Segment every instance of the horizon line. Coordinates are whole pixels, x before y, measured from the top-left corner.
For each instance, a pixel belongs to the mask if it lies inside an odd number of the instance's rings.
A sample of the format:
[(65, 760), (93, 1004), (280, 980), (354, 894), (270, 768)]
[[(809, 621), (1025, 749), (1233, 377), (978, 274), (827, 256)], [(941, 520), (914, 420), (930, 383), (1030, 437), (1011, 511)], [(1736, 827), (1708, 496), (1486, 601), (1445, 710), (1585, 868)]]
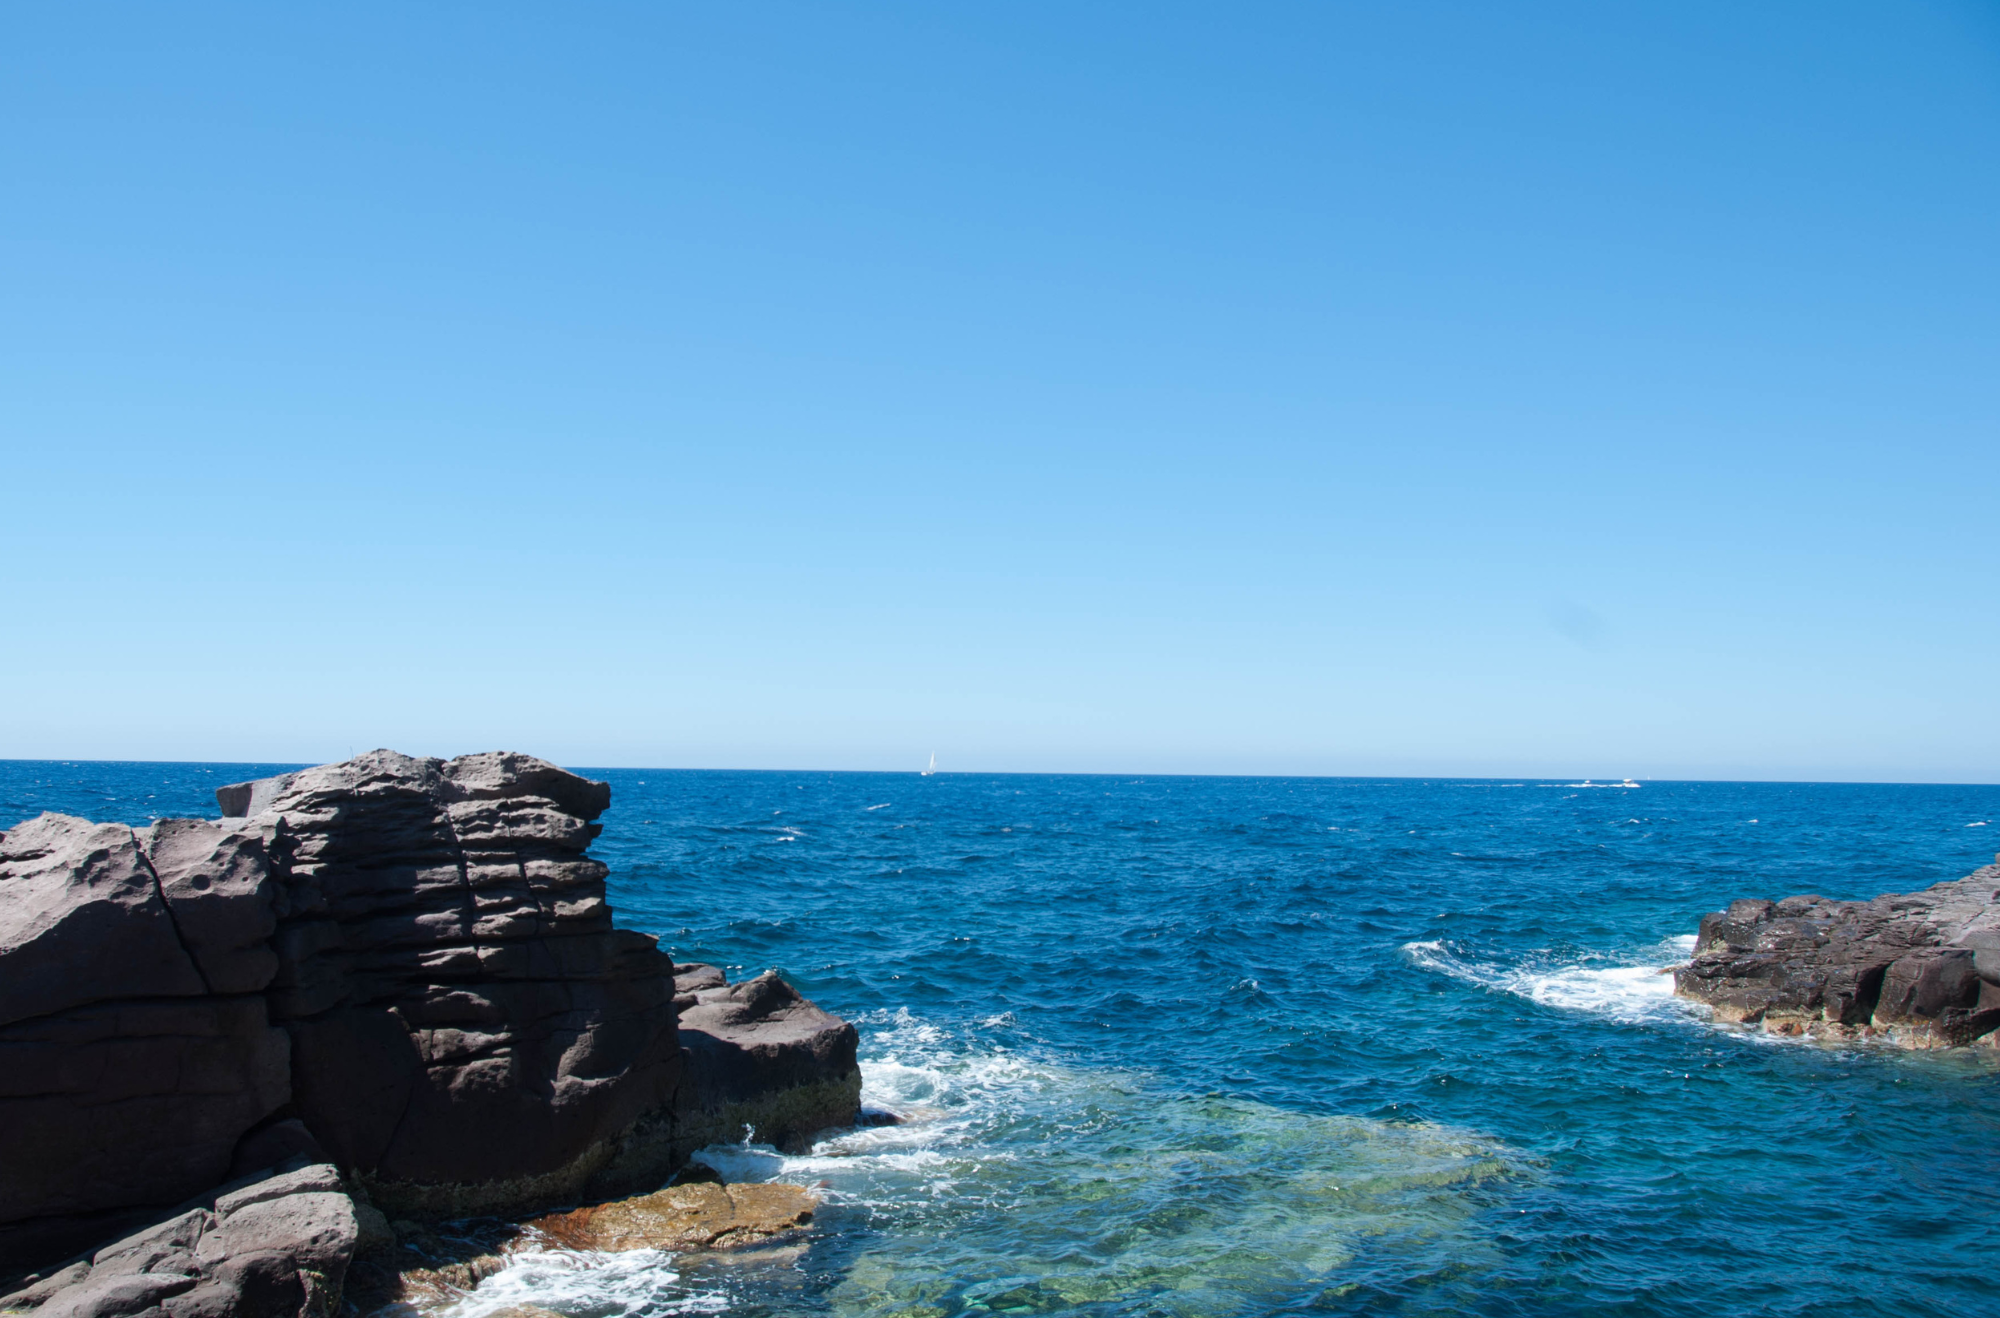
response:
[[(937, 769), (927, 773), (917, 769), (763, 768), (687, 765), (591, 764), (576, 763), (557, 766), (578, 773), (600, 771), (678, 773), (837, 774), (880, 776), (1076, 777), (1162, 779), (1168, 778), (1419, 782), (1423, 781), (1500, 782), (1515, 779), (1553, 785), (1616, 789), (1622, 781), (1638, 784), (1748, 784), (1814, 786), (1896, 786), (1995, 787), (1999, 782), (1928, 779), (1834, 779), (1742, 777), (1648, 777), (1639, 775), (1402, 773), (1218, 772), (1099, 770), (1023, 770)], [(274, 768), (289, 773), (346, 761), (204, 760), (0, 757), (0, 764), (236, 766)], [(1556, 781), (1570, 776), (1584, 780), (1575, 784)]]

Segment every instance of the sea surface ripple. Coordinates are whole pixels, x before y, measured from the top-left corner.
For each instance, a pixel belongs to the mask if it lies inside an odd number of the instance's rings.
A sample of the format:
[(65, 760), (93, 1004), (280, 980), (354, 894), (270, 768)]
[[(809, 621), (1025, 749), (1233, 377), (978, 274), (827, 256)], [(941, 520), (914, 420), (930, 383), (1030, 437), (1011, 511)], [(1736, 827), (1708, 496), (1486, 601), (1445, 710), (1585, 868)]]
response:
[[(1691, 783), (1604, 789), (1554, 782), (595, 770), (615, 787), (600, 844), (621, 924), (655, 933), (675, 957), (750, 975), (770, 966), (861, 1027), (867, 1100), (911, 1121), (832, 1136), (800, 1157), (748, 1142), (703, 1155), (731, 1175), (820, 1183), (826, 1204), (804, 1245), (731, 1258), (542, 1255), (500, 1274), (459, 1308), (467, 1318), (530, 1302), (579, 1318), (676, 1313), (951, 1318), (961, 1315), (1568, 1314), (1971, 1314), (2000, 1312), (1987, 1251), (2000, 1164), (2000, 1073), (1990, 1051), (1929, 1054), (1787, 1042), (1713, 1025), (1672, 997), (1658, 969), (1685, 955), (1698, 916), (1740, 895), (1861, 898), (1959, 877), (1992, 856), (2000, 787)], [(50, 808), (106, 820), (214, 813), (211, 786), (288, 766), (0, 763), (0, 824)]]

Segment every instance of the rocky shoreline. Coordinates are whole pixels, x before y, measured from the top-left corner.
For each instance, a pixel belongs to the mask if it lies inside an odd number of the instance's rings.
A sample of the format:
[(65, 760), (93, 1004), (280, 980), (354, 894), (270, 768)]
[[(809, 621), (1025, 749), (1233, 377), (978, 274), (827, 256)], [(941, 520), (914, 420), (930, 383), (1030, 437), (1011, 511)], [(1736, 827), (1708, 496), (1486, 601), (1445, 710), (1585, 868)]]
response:
[(1836, 901), (1813, 895), (1733, 901), (1727, 910), (1703, 916), (1692, 961), (1674, 970), (1676, 995), (1709, 1005), (1717, 1021), (1757, 1026), (1772, 1034), (1839, 1040), (1875, 1039), (1910, 1048), (2000, 1047), (2000, 856), (1996, 864), (1916, 893), (1882, 895), (1868, 902)]
[[(587, 855), (611, 789), (528, 756), (500, 752), (445, 761), (383, 752), (217, 791), (222, 820), (165, 819), (143, 829), (46, 814), (0, 833), (0, 1059), (0, 1309), (53, 1318), (244, 1318), (340, 1312), (347, 1271), (357, 1258), (391, 1259), (438, 1221), (484, 1215), (519, 1220), (659, 1192), (701, 1146), (745, 1135), (792, 1148), (860, 1116), (854, 1027), (814, 1007), (774, 972), (732, 985), (712, 966), (675, 965), (650, 936), (613, 927), (603, 864)], [(724, 1243), (793, 1228), (762, 1210), (709, 1234)], [(405, 1268), (376, 1262), (374, 1292)], [(668, 1231), (660, 1207), (627, 1211)], [(710, 1227), (729, 1214), (708, 1202)]]

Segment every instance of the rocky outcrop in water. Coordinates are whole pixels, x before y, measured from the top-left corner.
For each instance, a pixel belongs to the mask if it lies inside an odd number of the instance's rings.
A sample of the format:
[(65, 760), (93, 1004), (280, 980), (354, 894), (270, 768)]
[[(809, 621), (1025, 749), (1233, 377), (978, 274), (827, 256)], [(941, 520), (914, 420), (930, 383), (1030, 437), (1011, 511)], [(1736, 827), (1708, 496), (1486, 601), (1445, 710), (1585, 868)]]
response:
[(610, 789), (524, 755), (475, 755), (443, 763), (379, 752), (351, 761), (221, 790), (225, 811), (284, 821), (284, 909), (274, 940), (279, 962), (268, 993), (272, 1016), (291, 1036), (293, 1105), (333, 1160), (361, 1180), (387, 1212), (504, 1212), (583, 1195), (597, 1177), (658, 1184), (674, 1166), (672, 1112), (683, 1066), (672, 1005), (672, 964), (647, 935), (614, 929), (604, 891), (605, 866), (585, 855)]
[(816, 1007), (773, 971), (731, 986), (717, 967), (690, 963), (679, 968), (675, 981), (681, 1040), (689, 1055), (689, 1076), (680, 1113), (681, 1138), (694, 1146), (735, 1141), (751, 1129), (760, 1141), (798, 1152), (820, 1130), (852, 1123), (859, 1111), (861, 1080), (857, 1059), (858, 1035), (853, 1025)]
[(859, 1092), (852, 1027), (812, 1006), (773, 973), (731, 987), (710, 967), (676, 968), (649, 936), (613, 928), (601, 863), (586, 855), (610, 788), (524, 755), (490, 754), (445, 761), (382, 752), (218, 791), (223, 821), (165, 820), (141, 830), (48, 814), (0, 834), (0, 1059), (0, 1258), (0, 1276), (110, 1237), (247, 1170), (301, 1158), (335, 1164), (348, 1184), (398, 1217), (526, 1213), (657, 1188), (701, 1144), (745, 1134), (787, 1143), (856, 1118)]
[(2000, 863), (1917, 893), (1884, 895), (1867, 902), (1832, 901), (1818, 896), (1794, 896), (1778, 901), (1743, 899), (1702, 919), (1693, 961), (1675, 971), (1675, 993), (1711, 1006), (1718, 1021), (1755, 1024), (1772, 1033), (1839, 1039), (1878, 1038), (1910, 1047), (1951, 1047), (1975, 1042), (2000, 1043)]

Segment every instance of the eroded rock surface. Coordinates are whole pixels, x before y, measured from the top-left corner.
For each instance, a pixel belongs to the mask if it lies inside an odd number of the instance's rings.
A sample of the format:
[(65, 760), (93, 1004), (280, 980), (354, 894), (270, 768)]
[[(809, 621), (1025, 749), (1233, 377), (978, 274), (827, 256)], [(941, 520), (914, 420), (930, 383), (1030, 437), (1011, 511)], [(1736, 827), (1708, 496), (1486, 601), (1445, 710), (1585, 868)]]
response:
[(853, 1124), (859, 1116), (861, 1077), (857, 1060), (858, 1034), (853, 1025), (814, 1006), (773, 970), (731, 986), (717, 967), (689, 963), (679, 968), (675, 982), (681, 1041), (689, 1054), (689, 1071), (678, 1118), (688, 1151), (709, 1143), (740, 1141), (748, 1130), (756, 1140), (795, 1151), (821, 1130)]
[[(670, 960), (647, 935), (614, 929), (604, 891), (605, 865), (585, 855), (610, 788), (524, 755), (486, 754), (439, 762), (379, 751), (342, 763), (220, 790), (223, 806), (283, 820), (292, 841), (285, 880), (291, 900), (275, 934), (278, 968), (270, 990), (272, 1016), (291, 1033), (294, 1107), (336, 1162), (358, 1174), (387, 1211), (446, 1215), (517, 1210), (578, 1195), (591, 1180), (623, 1162), (627, 1176), (659, 1183), (673, 1164), (669, 1120), (681, 1073)], [(661, 1128), (638, 1148), (627, 1137), (650, 1114)]]
[[(346, 762), (219, 789), (222, 821), (164, 820), (142, 830), (47, 814), (0, 835), (0, 1279), (126, 1232), (228, 1179), (280, 1164), (332, 1162), (361, 1193), (360, 1230), (394, 1241), (370, 1198), (396, 1216), (426, 1221), (477, 1214), (515, 1215), (655, 1188), (699, 1146), (746, 1134), (792, 1147), (859, 1114), (854, 1028), (808, 1003), (773, 972), (733, 986), (711, 967), (676, 968), (649, 936), (612, 928), (602, 864), (586, 855), (610, 788), (528, 756), (500, 753), (442, 761), (377, 751)], [(175, 1282), (125, 1280), (107, 1305), (159, 1309)]]
[(1776, 900), (1743, 899), (1702, 919), (1693, 960), (1675, 972), (1675, 992), (1711, 1006), (1718, 1020), (1760, 1025), (1769, 1032), (1841, 1039), (1879, 1037), (1911, 1047), (1944, 1047), (2000, 1040), (2000, 863), (1917, 893), (1884, 895), (1867, 902), (1843, 902), (1807, 895)]
[(189, 1204), (1, 1299), (0, 1312), (33, 1314), (35, 1318), (124, 1318), (128, 1315), (171, 1318), (327, 1318), (339, 1308), (344, 1280), (360, 1234), (355, 1207), (333, 1166), (322, 1164), (259, 1177)]
[(279, 821), (165, 821), (142, 830), (46, 813), (0, 834), (0, 1273), (81, 1247), (225, 1179), (241, 1139), (289, 1099), (289, 1038), (269, 1020), (263, 991), (277, 968), (269, 941), (283, 898), (270, 878), (270, 852), (283, 841)]
[(811, 1219), (818, 1202), (805, 1188), (783, 1184), (698, 1182), (673, 1186), (651, 1194), (534, 1219), (526, 1225), (566, 1248), (608, 1251), (726, 1249), (759, 1243), (802, 1229)]

